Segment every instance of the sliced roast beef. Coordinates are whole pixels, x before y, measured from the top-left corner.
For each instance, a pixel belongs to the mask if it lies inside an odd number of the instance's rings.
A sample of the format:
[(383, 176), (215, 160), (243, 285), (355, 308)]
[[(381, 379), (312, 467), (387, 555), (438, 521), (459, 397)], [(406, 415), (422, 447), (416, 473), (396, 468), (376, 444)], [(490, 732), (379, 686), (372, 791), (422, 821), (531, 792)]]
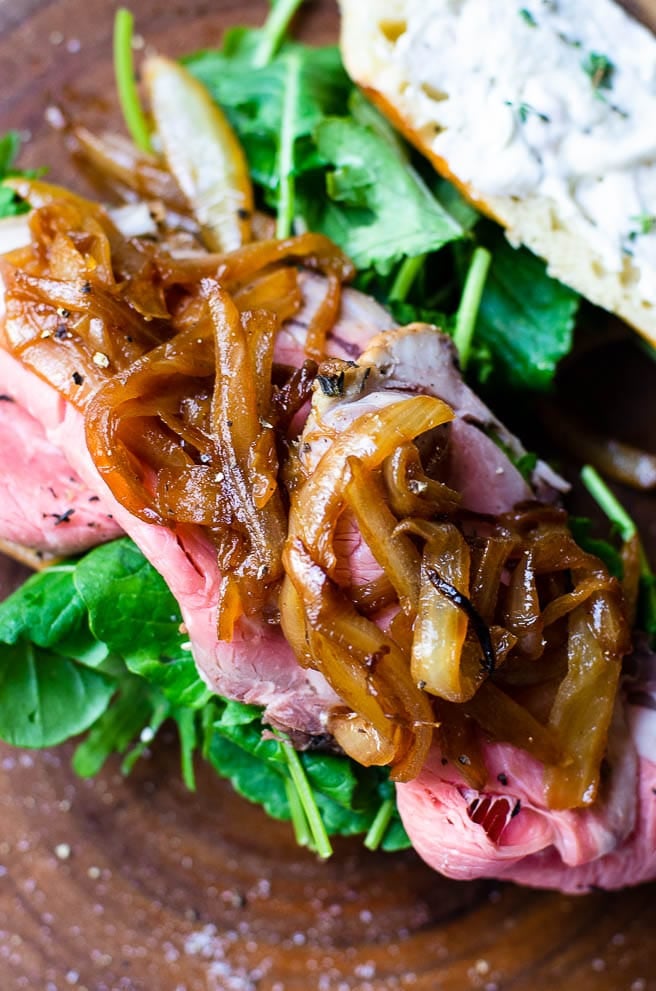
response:
[[(527, 453), (521, 442), (503, 426), (464, 382), (458, 369), (456, 353), (451, 339), (427, 324), (414, 324), (405, 328), (384, 332), (372, 338), (358, 359), (357, 367), (345, 370), (336, 366), (334, 373), (342, 378), (339, 389), (318, 386), (302, 438), (302, 458), (307, 471), (313, 470), (335, 433), (343, 430), (360, 415), (417, 393), (432, 395), (445, 400), (454, 409), (455, 420), (442, 429), (449, 434), (448, 461), (442, 479), (461, 494), (463, 507), (479, 513), (498, 514), (525, 500), (535, 497), (535, 491), (522, 476), (507, 452), (517, 460)], [(539, 461), (536, 478), (545, 501), (552, 501), (557, 492), (567, 491), (568, 485), (544, 463)]]
[[(607, 756), (609, 776), (600, 799), (589, 809), (554, 812), (546, 809), (541, 799), (542, 767), (525, 754), (507, 745), (490, 745), (484, 750), (490, 783), (481, 792), (468, 787), (455, 767), (444, 761), (436, 748), (417, 780), (397, 786), (398, 808), (415, 850), (435, 869), (448, 876), (460, 879), (487, 877), (512, 880), (534, 886), (579, 894), (596, 888), (613, 889), (655, 878), (656, 870), (656, 711), (643, 703), (639, 705), (627, 704), (621, 698)], [(656, 705), (656, 693), (650, 697)]]
[[(523, 487), (524, 495), (520, 495), (520, 473), (515, 469), (517, 477), (509, 469), (527, 452), (521, 443), (464, 382), (459, 368), (457, 352), (453, 341), (445, 334), (438, 334), (428, 325), (414, 324), (404, 328), (403, 334), (384, 332), (370, 341), (361, 362), (377, 367), (386, 387), (438, 396), (447, 402), (455, 411), (461, 438), (453, 446), (455, 452), (465, 452), (466, 462), (459, 460), (454, 467), (457, 482), (468, 487), (475, 502), (482, 498), (479, 481), (474, 470), (476, 462), (486, 464), (498, 474), (505, 472), (516, 488), (516, 502), (533, 494), (543, 501), (551, 501), (556, 493), (568, 491), (569, 486), (544, 462), (539, 459), (531, 476), (531, 488)], [(462, 424), (472, 424), (478, 428), (478, 434), (467, 430)], [(495, 446), (512, 457), (503, 457), (494, 451)], [(470, 506), (480, 512), (501, 510), (487, 509)], [(489, 443), (482, 441), (481, 434), (488, 439)]]
[(3, 455), (3, 469), (0, 479), (0, 540), (28, 548), (43, 560), (56, 556), (72, 555), (120, 535), (121, 531), (105, 500), (84, 484), (61, 450), (47, 439), (43, 427), (12, 395), (12, 376), (0, 376), (0, 449)]
[[(390, 314), (371, 297), (359, 292), (349, 289), (343, 291), (340, 318), (328, 335), (327, 354), (349, 360), (357, 358), (371, 337), (381, 331), (390, 330), (396, 325)], [(298, 314), (283, 325), (277, 338), (275, 354), (276, 361), (294, 366), (301, 365), (305, 356), (304, 348), (309, 325), (325, 295), (325, 282), (322, 277), (305, 270), (299, 274), (299, 282), (304, 298), (304, 305)]]

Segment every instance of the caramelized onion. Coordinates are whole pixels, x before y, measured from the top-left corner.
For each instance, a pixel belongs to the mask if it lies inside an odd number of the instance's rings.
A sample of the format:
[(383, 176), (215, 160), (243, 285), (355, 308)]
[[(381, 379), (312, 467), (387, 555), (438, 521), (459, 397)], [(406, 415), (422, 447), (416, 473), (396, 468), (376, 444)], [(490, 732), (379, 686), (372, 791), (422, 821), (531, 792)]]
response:
[(144, 76), (156, 130), (168, 168), (188, 200), (201, 229), (203, 240), (211, 250), (231, 250), (250, 240), (253, 205), (253, 190), (246, 156), (224, 113), (212, 99), (207, 89), (179, 62), (160, 56), (151, 56), (145, 61)]
[[(248, 387), (255, 377), (245, 329), (238, 310), (226, 292), (210, 280), (202, 280), (201, 291), (207, 301), (214, 331), (217, 376), (212, 408), (212, 422), (222, 469), (224, 490), (236, 520), (243, 529), (251, 548), (241, 567), (241, 574), (268, 583), (276, 580), (282, 573), (281, 554), (286, 531), (284, 512), (272, 465), (274, 457), (271, 426), (261, 426), (257, 408), (257, 397)], [(265, 472), (255, 456), (258, 443), (271, 443), (271, 450)], [(257, 505), (255, 491), (260, 493)]]
[(641, 547), (639, 535), (635, 533), (630, 539), (624, 541), (621, 554), (623, 575), (622, 582), (628, 622), (632, 629), (635, 623), (637, 611), (641, 577)]
[(345, 489), (346, 499), (358, 525), (361, 535), (397, 593), (401, 609), (408, 614), (415, 614), (419, 588), (420, 556), (408, 537), (396, 531), (397, 520), (387, 506), (381, 486), (374, 474), (366, 471), (358, 458), (347, 458), (347, 464), (349, 476)]
[(386, 766), (393, 762), (395, 755), (394, 747), (385, 736), (378, 732), (374, 725), (362, 717), (352, 712), (344, 712), (337, 710), (330, 717), (328, 727), (340, 747), (353, 759), (363, 766)]
[(363, 414), (354, 421), (347, 431), (338, 435), (301, 491), (292, 510), (292, 530), (301, 534), (307, 547), (330, 573), (337, 563), (331, 541), (343, 495), (348, 459), (358, 457), (366, 468), (375, 468), (383, 462), (397, 446), (453, 418), (453, 411), (441, 400), (422, 395), (401, 400), (374, 412)]
[(569, 616), (568, 671), (560, 685), (549, 718), (549, 729), (570, 761), (567, 767), (549, 770), (547, 777), (547, 798), (550, 807), (559, 809), (593, 805), (598, 792), (601, 762), (605, 752), (609, 726), (611, 722), (621, 667), (618, 662), (622, 656), (608, 656), (594, 635), (588, 611), (580, 605)]
[(514, 546), (514, 542), (510, 535), (501, 535), (487, 538), (482, 543), (475, 543), (472, 549), (472, 573), (470, 594), (472, 603), (485, 623), (491, 623), (498, 601), (503, 573)]
[(414, 443), (407, 443), (399, 446), (384, 462), (383, 471), (391, 508), (397, 517), (432, 517), (439, 513), (452, 512), (460, 505), (461, 495), (442, 483), (427, 476), (422, 465), (418, 449)]
[[(377, 731), (394, 749), (393, 775), (396, 780), (407, 780), (415, 776), (423, 763), (431, 742), (434, 718), (428, 698), (412, 681), (408, 662), (396, 644), (373, 622), (358, 614), (343, 592), (334, 585), (320, 566), (315, 563), (299, 538), (287, 541), (284, 554), (285, 569), (304, 608), (313, 661), (352, 710), (372, 723)], [(283, 607), (282, 626), (286, 633), (288, 621)]]
[(530, 550), (524, 550), (514, 568), (508, 586), (505, 591), (502, 618), (503, 625), (516, 636), (519, 642), (519, 648), (530, 660), (540, 656), (544, 646), (542, 635), (544, 621), (541, 614), (541, 607), (538, 594), (533, 556)]
[(189, 204), (172, 176), (156, 157), (137, 149), (127, 138), (111, 133), (96, 135), (83, 126), (75, 125), (69, 129), (68, 133), (76, 153), (88, 167), (94, 178), (99, 177), (104, 185), (111, 188), (125, 198), (128, 191), (143, 199), (161, 201), (181, 215), (189, 211)]
[(438, 591), (431, 576), (439, 570), (441, 577), (459, 591), (465, 593), (469, 586), (470, 555), (466, 542), (458, 529), (451, 525), (444, 525), (436, 528), (425, 548), (422, 563), (418, 610), (412, 649), (412, 677), (429, 692), (450, 701), (461, 702), (474, 694), (481, 680), (480, 663), (464, 671), (461, 662), (468, 625), (467, 617), (455, 603)]
[[(482, 685), (477, 693), (465, 704), (464, 708), (493, 739), (510, 743), (526, 751), (547, 766), (559, 765), (564, 761), (563, 752), (558, 742), (559, 736), (554, 731), (541, 725), (524, 706), (519, 704), (492, 682), (488, 680)], [(559, 766), (558, 772), (551, 773), (561, 773)]]

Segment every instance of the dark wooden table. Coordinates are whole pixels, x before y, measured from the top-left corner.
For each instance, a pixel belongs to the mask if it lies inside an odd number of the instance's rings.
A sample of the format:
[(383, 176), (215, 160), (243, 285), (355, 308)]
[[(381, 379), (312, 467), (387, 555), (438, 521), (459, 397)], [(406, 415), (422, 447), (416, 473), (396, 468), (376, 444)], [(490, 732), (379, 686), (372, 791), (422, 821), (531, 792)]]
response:
[[(438, 877), (412, 856), (367, 855), (357, 844), (340, 843), (335, 859), (324, 865), (295, 848), (288, 825), (271, 822), (200, 766), (197, 795), (190, 796), (180, 783), (174, 741), (168, 741), (125, 780), (113, 763), (93, 783), (77, 780), (69, 767), (70, 749), (32, 754), (0, 747), (0, 991), (65, 991), (68, 987), (98, 991), (374, 991), (390, 989), (514, 991), (656, 991), (655, 886), (576, 899), (489, 883), (458, 884)], [(12, 126), (30, 134), (23, 161), (32, 165), (50, 164), (52, 178), (79, 186), (79, 179), (44, 117), (47, 106), (62, 104), (93, 126), (115, 118), (110, 51), (114, 2), (93, 0), (0, 0), (0, 130)], [(262, 22), (265, 2), (143, 0), (133, 5), (147, 45), (175, 54), (218, 42), (225, 24)], [(588, 383), (610, 423), (650, 443), (656, 408), (655, 370), (631, 345), (621, 345), (587, 370)], [(320, 41), (336, 38), (337, 18), (333, 3), (310, 3), (300, 25), (305, 36)], [(632, 507), (653, 547), (656, 543), (653, 496), (632, 500)], [(629, 4), (646, 17), (656, 3)], [(611, 412), (608, 389), (618, 402)]]

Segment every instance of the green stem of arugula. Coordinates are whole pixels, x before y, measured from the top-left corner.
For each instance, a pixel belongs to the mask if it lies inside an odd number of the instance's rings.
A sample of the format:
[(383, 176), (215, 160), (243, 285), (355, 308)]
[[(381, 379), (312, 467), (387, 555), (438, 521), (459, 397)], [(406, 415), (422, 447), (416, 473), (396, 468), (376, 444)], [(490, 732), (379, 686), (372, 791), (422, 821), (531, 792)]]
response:
[(260, 68), (267, 65), (278, 51), (293, 17), (304, 0), (274, 0), (272, 9), (262, 29), (260, 41), (253, 55), (253, 67)]
[(291, 819), (297, 844), (302, 847), (313, 848), (312, 839), (306, 816), (297, 790), (291, 778), (287, 778), (285, 782), (285, 788), (290, 809)]
[(283, 239), (289, 237), (292, 231), (295, 209), (294, 149), (295, 125), (299, 96), (300, 68), (300, 59), (297, 53), (290, 53), (286, 59), (287, 67), (283, 107), (280, 145), (278, 158), (279, 192), (276, 228), (276, 237)]
[(333, 849), (300, 758), (289, 741), (281, 741), (292, 781), (306, 817), (312, 837), (315, 851), (320, 858), (326, 859), (332, 855)]
[(461, 369), (465, 371), (470, 357), (472, 341), (479, 309), (492, 257), (491, 253), (484, 247), (479, 246), (475, 250), (467, 274), (460, 304), (457, 311), (453, 339), (459, 354)]
[(426, 258), (426, 254), (423, 254), (412, 257), (406, 257), (400, 266), (393, 283), (389, 296), (390, 301), (399, 302), (405, 301), (412, 286), (424, 263)]
[[(154, 739), (165, 720), (169, 717), (171, 709), (167, 701), (163, 701), (158, 703), (152, 714), (150, 721), (141, 734), (143, 738), (139, 740), (125, 756), (121, 765), (121, 773), (127, 776), (132, 770), (134, 766), (144, 753), (150, 743)], [(149, 739), (146, 738), (144, 730), (148, 731)]]
[(59, 573), (71, 573), (75, 571), (77, 564), (77, 562), (70, 564), (52, 565), (47, 567), (48, 574)]
[(192, 792), (196, 790), (193, 757), (198, 741), (198, 730), (196, 722), (196, 710), (181, 707), (173, 713), (180, 739), (181, 759), (181, 768), (183, 780), (187, 788)]
[(132, 13), (125, 8), (119, 8), (115, 15), (113, 44), (114, 50), (114, 68), (119, 100), (126, 125), (137, 147), (146, 152), (151, 152), (152, 148), (148, 126), (139, 98), (135, 75), (132, 47), (134, 20)]
[(382, 803), (363, 841), (366, 848), (373, 851), (377, 850), (383, 840), (386, 833), (395, 808), (395, 802), (393, 798), (389, 798)]
[(636, 525), (619, 501), (595, 469), (589, 465), (585, 465), (581, 471), (581, 480), (590, 494), (611, 522), (616, 525), (623, 540), (627, 541), (631, 540), (637, 531)]
[[(624, 542), (631, 540), (638, 532), (636, 524), (598, 473), (592, 466), (586, 464), (581, 471), (581, 477), (583, 484), (608, 518), (618, 529)], [(645, 628), (653, 637), (656, 633), (656, 577), (651, 567), (641, 540), (639, 539), (639, 552), (641, 588), (641, 608), (643, 624)]]

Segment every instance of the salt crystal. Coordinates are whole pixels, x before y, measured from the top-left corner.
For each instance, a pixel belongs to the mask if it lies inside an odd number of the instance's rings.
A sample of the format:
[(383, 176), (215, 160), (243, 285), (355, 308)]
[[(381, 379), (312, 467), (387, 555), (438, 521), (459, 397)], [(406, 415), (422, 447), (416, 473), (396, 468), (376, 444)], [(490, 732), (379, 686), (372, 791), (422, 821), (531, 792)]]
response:
[(47, 123), (53, 128), (57, 130), (62, 130), (66, 123), (66, 120), (60, 108), (53, 106), (48, 106), (44, 112), (44, 117)]

